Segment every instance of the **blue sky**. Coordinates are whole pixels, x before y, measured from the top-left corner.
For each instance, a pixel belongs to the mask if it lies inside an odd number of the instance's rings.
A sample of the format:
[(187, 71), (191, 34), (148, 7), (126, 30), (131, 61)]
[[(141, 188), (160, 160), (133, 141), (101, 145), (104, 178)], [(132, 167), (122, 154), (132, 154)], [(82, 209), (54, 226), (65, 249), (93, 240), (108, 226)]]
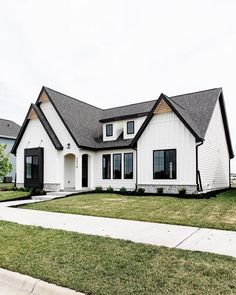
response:
[[(0, 100), (1, 104), (0, 117), (11, 119), (21, 124), (31, 102), (35, 101), (42, 85), (61, 91), (100, 107), (105, 108), (157, 98), (162, 91), (169, 96), (217, 87), (223, 87), (234, 150), (236, 151), (236, 135), (235, 131), (236, 119), (236, 89), (235, 85), (236, 67), (236, 2), (232, 0), (213, 0), (185, 1), (117, 0), (83, 0), (53, 0), (47, 1), (39, 0), (0, 0), (1, 7), (0, 14)], [(236, 173), (236, 161), (232, 160), (232, 170)]]

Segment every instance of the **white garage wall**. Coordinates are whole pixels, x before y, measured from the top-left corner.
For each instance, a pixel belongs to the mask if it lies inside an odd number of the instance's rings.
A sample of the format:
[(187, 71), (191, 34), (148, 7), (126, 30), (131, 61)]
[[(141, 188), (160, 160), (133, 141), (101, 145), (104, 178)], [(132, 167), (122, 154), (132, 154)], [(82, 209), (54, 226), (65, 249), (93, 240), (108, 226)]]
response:
[[(195, 138), (173, 112), (169, 112), (167, 113), (155, 114), (144, 131), (138, 142), (138, 184), (143, 185), (196, 185), (196, 148)], [(153, 179), (153, 150), (161, 150), (164, 149), (177, 149), (177, 179), (169, 179), (163, 180)]]
[(211, 190), (220, 189), (229, 187), (229, 156), (226, 138), (224, 129), (222, 116), (219, 101), (218, 101), (216, 105), (209, 125), (206, 134), (204, 143), (199, 148), (199, 167), (203, 189), (204, 192)]

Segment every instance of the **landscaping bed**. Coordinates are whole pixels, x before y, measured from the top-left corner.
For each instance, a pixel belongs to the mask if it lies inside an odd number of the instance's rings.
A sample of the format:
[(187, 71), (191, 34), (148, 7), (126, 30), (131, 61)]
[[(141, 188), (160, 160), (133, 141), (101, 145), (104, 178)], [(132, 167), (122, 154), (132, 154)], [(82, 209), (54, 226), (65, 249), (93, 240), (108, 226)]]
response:
[(76, 214), (107, 217), (154, 222), (185, 225), (211, 228), (229, 230), (236, 230), (236, 189), (231, 189), (208, 199), (194, 199), (163, 196), (129, 196), (110, 193), (90, 193), (58, 199), (41, 203), (24, 205), (24, 208), (28, 208), (47, 211)]
[(108, 238), (92, 236), (57, 230), (45, 229), (38, 227), (20, 225), (13, 223), (0, 221), (0, 237), (1, 241), (0, 254), (0, 267), (32, 276), (59, 285), (71, 288), (86, 294), (102, 295), (113, 294), (125, 295), (162, 294), (205, 294), (236, 294), (236, 259), (230, 257), (204, 253), (195, 252), (138, 244), (127, 241), (115, 240)]

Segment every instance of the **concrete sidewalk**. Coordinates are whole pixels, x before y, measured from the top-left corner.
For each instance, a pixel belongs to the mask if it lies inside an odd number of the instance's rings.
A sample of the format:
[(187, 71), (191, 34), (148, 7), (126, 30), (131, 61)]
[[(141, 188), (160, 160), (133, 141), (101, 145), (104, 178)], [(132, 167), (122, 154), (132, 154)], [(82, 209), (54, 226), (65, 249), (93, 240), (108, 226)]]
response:
[(80, 233), (108, 237), (119, 239), (129, 240), (135, 242), (188, 250), (199, 251), (221, 254), (236, 257), (236, 232), (232, 231), (217, 230), (194, 227), (145, 222), (109, 218), (86, 216), (69, 214), (57, 213), (27, 209), (13, 208), (6, 207), (8, 202), (0, 206), (0, 220), (10, 221), (27, 225), (41, 226), (45, 228), (58, 229)]
[(85, 294), (66, 288), (62, 287), (39, 280), (26, 275), (24, 275), (14, 272), (3, 269), (0, 268), (0, 294), (3, 295), (83, 295)]

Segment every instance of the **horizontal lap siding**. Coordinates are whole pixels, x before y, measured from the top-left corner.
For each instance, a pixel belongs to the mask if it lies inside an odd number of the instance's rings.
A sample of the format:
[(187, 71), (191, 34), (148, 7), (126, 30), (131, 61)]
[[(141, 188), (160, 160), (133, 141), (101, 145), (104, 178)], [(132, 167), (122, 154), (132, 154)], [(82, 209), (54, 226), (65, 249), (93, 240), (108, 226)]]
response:
[[(173, 112), (163, 113), (155, 115), (153, 117), (140, 138), (138, 142), (138, 184), (143, 185), (195, 185), (196, 183), (196, 149), (195, 138)], [(164, 149), (177, 149), (177, 179), (172, 179), (164, 180), (153, 179), (153, 150), (161, 150)]]
[(206, 134), (204, 143), (199, 148), (199, 167), (203, 189), (203, 191), (207, 191), (211, 190), (224, 188), (229, 187), (229, 156), (223, 122), (219, 101), (218, 101), (216, 105), (208, 128)]

